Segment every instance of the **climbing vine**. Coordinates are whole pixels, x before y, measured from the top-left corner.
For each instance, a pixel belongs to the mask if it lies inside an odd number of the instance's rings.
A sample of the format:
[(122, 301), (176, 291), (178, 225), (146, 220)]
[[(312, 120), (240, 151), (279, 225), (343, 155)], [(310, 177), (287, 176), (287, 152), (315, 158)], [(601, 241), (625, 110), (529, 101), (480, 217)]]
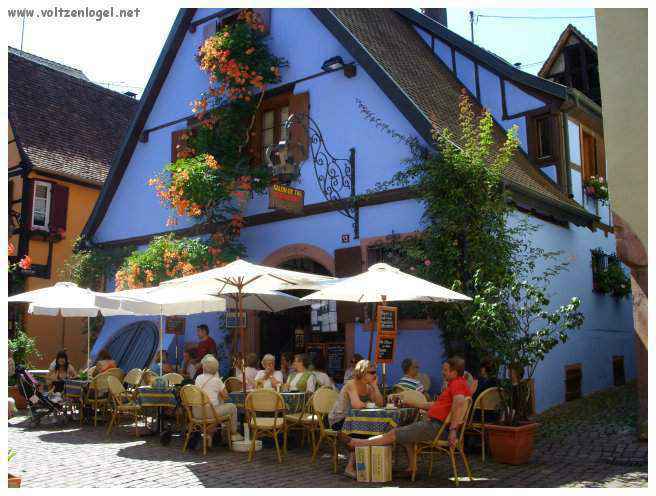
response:
[(236, 240), (244, 224), (243, 210), (251, 194), (263, 192), (271, 181), (267, 168), (251, 166), (251, 157), (246, 149), (266, 85), (280, 82), (280, 68), (287, 64), (284, 60), (271, 54), (265, 42), (265, 27), (252, 9), (243, 9), (235, 22), (224, 27), (214, 35), (206, 39), (198, 51), (197, 58), (200, 68), (209, 75), (209, 88), (193, 103), (196, 125), (183, 136), (176, 150), (177, 159), (166, 166), (161, 174), (148, 182), (155, 187), (160, 200), (174, 212), (167, 224), (176, 225), (178, 216), (187, 216), (210, 223), (218, 234), (210, 241), (214, 248), (221, 250), (235, 250)]

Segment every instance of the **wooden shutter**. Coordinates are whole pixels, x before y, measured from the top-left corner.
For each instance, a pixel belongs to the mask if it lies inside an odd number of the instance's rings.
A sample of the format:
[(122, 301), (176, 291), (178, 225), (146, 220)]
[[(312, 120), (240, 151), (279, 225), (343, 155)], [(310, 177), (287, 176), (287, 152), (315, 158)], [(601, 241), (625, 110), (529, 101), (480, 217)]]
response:
[(175, 162), (177, 158), (178, 147), (183, 144), (182, 138), (189, 130), (178, 130), (172, 132), (171, 137), (171, 162)]
[[(360, 246), (356, 246), (349, 248), (336, 249), (334, 253), (335, 265), (335, 277), (346, 277), (356, 275), (362, 273), (362, 259)], [(357, 316), (362, 323), (364, 320), (364, 304), (337, 301), (337, 321), (341, 324), (354, 322)]]
[(271, 19), (271, 8), (256, 8), (252, 10), (259, 16), (261, 22), (266, 26), (264, 33), (269, 34), (270, 33)]
[(294, 114), (300, 117), (303, 117), (303, 124), (297, 123), (291, 126), (290, 131), (290, 141), (293, 143), (297, 143), (301, 146), (298, 150), (300, 153), (300, 161), (304, 161), (308, 158), (309, 138), (307, 128), (308, 130), (308, 125), (307, 116), (309, 116), (309, 109), (310, 105), (309, 100), (309, 92), (303, 92), (305, 93), (295, 94), (290, 97), (289, 106), (289, 111), (290, 115)]
[(27, 194), (22, 200), (22, 211), (26, 215), (21, 217), (25, 220), (26, 225), (22, 226), (25, 232), (32, 230), (32, 215), (34, 200), (34, 179), (24, 179), (28, 182), (27, 189)]
[(60, 230), (66, 231), (67, 223), (67, 212), (68, 206), (69, 188), (60, 184), (52, 183), (51, 190), (50, 211), (49, 226), (49, 230), (53, 232), (57, 232)]

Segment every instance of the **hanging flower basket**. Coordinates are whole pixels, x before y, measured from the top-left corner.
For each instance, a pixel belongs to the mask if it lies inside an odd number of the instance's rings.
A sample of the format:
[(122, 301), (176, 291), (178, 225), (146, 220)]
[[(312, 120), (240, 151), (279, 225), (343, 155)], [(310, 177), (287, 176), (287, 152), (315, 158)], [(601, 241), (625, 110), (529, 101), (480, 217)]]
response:
[(589, 197), (605, 202), (609, 199), (608, 187), (604, 178), (600, 176), (591, 176), (584, 181), (584, 188), (585, 194)]

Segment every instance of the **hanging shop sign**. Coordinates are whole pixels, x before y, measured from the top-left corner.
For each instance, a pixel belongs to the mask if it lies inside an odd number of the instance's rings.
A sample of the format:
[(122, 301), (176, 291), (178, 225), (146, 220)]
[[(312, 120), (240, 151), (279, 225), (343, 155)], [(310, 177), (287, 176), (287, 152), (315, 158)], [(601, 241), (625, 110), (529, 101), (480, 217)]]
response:
[(305, 191), (280, 184), (274, 184), (269, 187), (269, 209), (280, 210), (292, 213), (300, 213), (303, 211), (304, 201), (304, 192)]
[(167, 334), (184, 335), (185, 333), (185, 327), (186, 321), (185, 317), (179, 316), (166, 316), (165, 331)]
[(379, 305), (377, 308), (377, 319), (376, 317), (377, 329), (376, 352), (375, 359), (377, 364), (388, 364), (393, 362), (396, 345), (398, 318), (398, 309), (394, 307)]

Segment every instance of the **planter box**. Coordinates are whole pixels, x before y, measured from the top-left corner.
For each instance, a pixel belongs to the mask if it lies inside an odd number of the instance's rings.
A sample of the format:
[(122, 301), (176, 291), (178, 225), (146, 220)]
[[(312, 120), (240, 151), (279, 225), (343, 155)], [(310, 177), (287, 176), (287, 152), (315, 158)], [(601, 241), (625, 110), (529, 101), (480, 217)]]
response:
[(8, 474), (8, 488), (20, 488), (21, 486), (22, 479), (19, 477)]
[(27, 407), (27, 399), (22, 395), (17, 386), (9, 386), (8, 396), (14, 399), (17, 410), (25, 410)]
[(498, 462), (514, 465), (519, 465), (527, 463), (532, 455), (535, 432), (539, 426), (539, 423), (526, 423), (519, 426), (509, 426), (492, 424), (485, 427), (489, 435), (489, 444), (493, 459)]

